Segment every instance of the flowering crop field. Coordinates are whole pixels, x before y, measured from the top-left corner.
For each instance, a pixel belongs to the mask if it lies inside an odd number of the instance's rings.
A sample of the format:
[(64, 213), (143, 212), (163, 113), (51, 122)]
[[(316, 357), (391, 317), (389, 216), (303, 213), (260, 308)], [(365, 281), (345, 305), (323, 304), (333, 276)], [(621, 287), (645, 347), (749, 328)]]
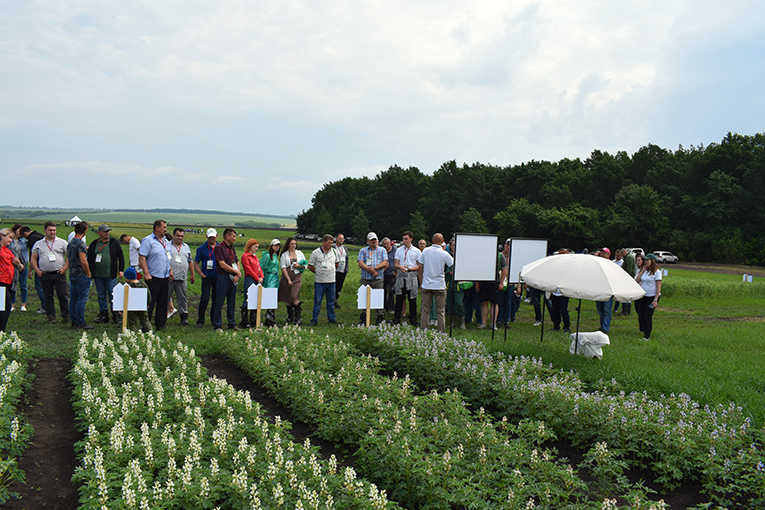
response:
[(352, 327), (344, 338), (363, 352), (379, 357), (389, 369), (407, 373), (428, 390), (457, 387), (473, 406), (495, 409), (496, 416), (541, 420), (561, 438), (580, 448), (606, 443), (613, 455), (623, 460), (633, 469), (649, 468), (655, 475), (655, 482), (669, 489), (691, 480), (700, 480), (712, 499), (725, 506), (735, 503), (765, 505), (765, 462), (763, 430), (753, 429), (741, 409), (735, 406), (701, 407), (684, 394), (674, 395), (658, 400), (649, 399), (645, 394), (628, 394), (614, 389), (614, 381), (596, 391), (583, 391), (581, 382), (575, 374), (557, 371), (535, 359), (490, 355), (482, 343), (450, 338), (440, 334), (411, 329), (383, 326), (370, 331)]
[(290, 442), (284, 422), (268, 423), (248, 394), (236, 391), (224, 381), (207, 377), (192, 349), (149, 334), (126, 334), (113, 341), (108, 336), (89, 338), (83, 333), (76, 364), (71, 376), (75, 391), (75, 410), (87, 435), (77, 448), (81, 460), (74, 477), (81, 485), (81, 509), (133, 508), (150, 509), (165, 508), (295, 508), (306, 509), (353, 508), (376, 509), (397, 507), (374, 485), (358, 478), (351, 467), (338, 473), (334, 457), (327, 462), (319, 460), (309, 442), (300, 445)]
[(32, 431), (17, 411), (20, 400), (27, 382), (27, 372), (29, 357), (27, 345), (17, 337), (15, 333), (0, 333), (0, 504), (4, 503), (12, 495), (7, 487), (14, 481), (24, 481), (24, 473), (18, 467), (17, 458), (22, 454), (32, 435)]
[(410, 377), (381, 376), (379, 359), (361, 353), (338, 335), (317, 338), (295, 327), (259, 333), (244, 341), (231, 337), (224, 348), (233, 359), (302, 419), (315, 425), (320, 437), (355, 448), (360, 473), (389, 491), (392, 498), (408, 508), (616, 508), (617, 496), (628, 502), (628, 508), (663, 508), (663, 503), (649, 501), (641, 484), (631, 484), (622, 476), (623, 465), (601, 441), (585, 456), (592, 472), (598, 475), (597, 485), (588, 486), (563, 459), (541, 445), (555, 435), (542, 421), (524, 419), (513, 425), (507, 419), (493, 421), (482, 409), (475, 414), (469, 412), (464, 398), (457, 390), (417, 392)]

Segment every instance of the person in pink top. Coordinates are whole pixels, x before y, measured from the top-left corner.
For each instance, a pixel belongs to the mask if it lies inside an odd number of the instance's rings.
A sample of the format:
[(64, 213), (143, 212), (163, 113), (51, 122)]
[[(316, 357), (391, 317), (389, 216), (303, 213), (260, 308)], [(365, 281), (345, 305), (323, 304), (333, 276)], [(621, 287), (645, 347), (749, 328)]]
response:
[(256, 322), (256, 310), (249, 311), (247, 297), (248, 288), (253, 284), (262, 284), (264, 276), (258, 257), (259, 243), (257, 239), (249, 239), (245, 245), (244, 253), (242, 254), (241, 261), (244, 274), (244, 299), (241, 308), (242, 321), (239, 327), (246, 328), (254, 326)]

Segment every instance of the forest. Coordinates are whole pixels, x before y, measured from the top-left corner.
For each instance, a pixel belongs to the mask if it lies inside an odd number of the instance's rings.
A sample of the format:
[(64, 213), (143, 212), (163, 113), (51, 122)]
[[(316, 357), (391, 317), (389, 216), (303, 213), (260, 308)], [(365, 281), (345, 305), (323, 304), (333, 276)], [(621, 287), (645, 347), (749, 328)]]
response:
[(547, 238), (550, 251), (565, 247), (577, 251), (602, 247), (641, 247), (647, 251), (670, 250), (684, 261), (741, 263), (765, 266), (765, 134), (742, 135), (729, 132), (720, 143), (669, 150), (649, 143), (631, 155), (621, 150), (615, 154), (594, 150), (586, 160), (565, 158), (558, 161), (533, 161), (504, 167), (480, 163), (458, 165), (450, 160), (429, 176), (415, 167), (403, 168), (395, 165), (371, 178), (346, 178), (325, 184), (312, 198), (312, 207), (296, 216), (299, 233), (342, 233), (363, 239), (369, 230), (398, 240), (404, 230), (412, 230), (417, 238), (429, 238), (433, 232), (442, 232), (448, 238), (454, 232), (497, 233), (502, 240), (508, 237)]

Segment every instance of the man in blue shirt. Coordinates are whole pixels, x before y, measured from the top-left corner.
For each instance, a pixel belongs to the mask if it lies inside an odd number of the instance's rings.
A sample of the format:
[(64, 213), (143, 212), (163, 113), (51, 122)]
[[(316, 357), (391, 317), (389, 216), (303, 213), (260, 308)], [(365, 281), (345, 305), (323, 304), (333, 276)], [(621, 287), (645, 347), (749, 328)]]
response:
[(202, 328), (204, 324), (206, 311), (211, 296), (210, 321), (213, 322), (213, 317), (217, 302), (217, 266), (214, 253), (217, 242), (217, 230), (214, 228), (209, 228), (206, 233), (207, 237), (207, 242), (199, 247), (196, 251), (194, 266), (195, 271), (200, 275), (201, 281), (201, 292), (198, 310), (198, 318), (196, 324), (196, 328)]
[(172, 274), (170, 249), (169, 242), (165, 237), (167, 229), (167, 222), (159, 219), (154, 222), (153, 233), (143, 239), (139, 253), (139, 264), (143, 271), (145, 282), (149, 289), (151, 296), (148, 311), (148, 315), (150, 320), (156, 305), (156, 313), (154, 323), (157, 331), (164, 330), (167, 320), (167, 313), (169, 297), (169, 281)]

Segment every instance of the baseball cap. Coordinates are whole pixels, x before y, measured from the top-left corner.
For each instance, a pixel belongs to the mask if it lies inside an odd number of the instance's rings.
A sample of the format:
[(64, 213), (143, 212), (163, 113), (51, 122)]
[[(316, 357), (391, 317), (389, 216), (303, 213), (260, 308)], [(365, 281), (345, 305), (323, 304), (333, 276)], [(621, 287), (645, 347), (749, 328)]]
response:
[(216, 229), (214, 228), (209, 228), (206, 233), (206, 237), (217, 237), (218, 234)]
[(371, 240), (373, 239), (377, 240), (378, 238), (375, 232), (369, 232), (367, 236), (367, 240)]
[(102, 224), (98, 227), (97, 231), (100, 232), (109, 232), (110, 230), (110, 229), (106, 224)]

